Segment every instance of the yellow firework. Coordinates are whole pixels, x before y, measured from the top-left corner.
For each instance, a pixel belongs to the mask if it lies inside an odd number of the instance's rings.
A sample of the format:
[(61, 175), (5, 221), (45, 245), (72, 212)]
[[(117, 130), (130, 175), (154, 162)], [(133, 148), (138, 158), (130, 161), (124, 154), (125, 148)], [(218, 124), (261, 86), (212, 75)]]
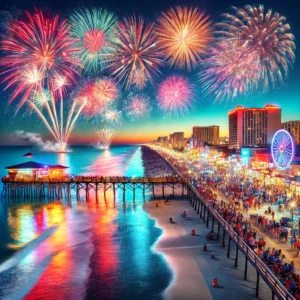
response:
[(197, 8), (176, 6), (170, 9), (159, 17), (157, 22), (158, 24), (157, 32), (158, 30), (159, 41), (162, 47), (170, 65), (174, 65), (180, 68), (186, 68), (190, 69), (196, 66), (200, 59), (201, 55), (205, 53), (208, 45), (211, 40), (211, 23), (208, 17)]

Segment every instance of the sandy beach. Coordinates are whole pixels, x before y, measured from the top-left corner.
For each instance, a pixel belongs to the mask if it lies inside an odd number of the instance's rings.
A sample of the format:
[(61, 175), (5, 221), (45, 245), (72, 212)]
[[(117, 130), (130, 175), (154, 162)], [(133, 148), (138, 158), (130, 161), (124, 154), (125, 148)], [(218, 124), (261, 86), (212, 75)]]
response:
[[(194, 210), (188, 201), (177, 199), (166, 205), (163, 200), (153, 200), (145, 204), (145, 210), (149, 213), (150, 217), (156, 220), (156, 226), (162, 229), (163, 233), (153, 247), (154, 251), (163, 254), (173, 273), (173, 279), (169, 286), (164, 293), (164, 298), (172, 300), (189, 299), (231, 299), (237, 299), (241, 297), (244, 299), (255, 299), (255, 286), (256, 274), (254, 269), (249, 263), (248, 270), (248, 281), (243, 280), (244, 272), (244, 258), (240, 253), (239, 258), (239, 268), (234, 268), (234, 262), (235, 248), (232, 244), (231, 251), (231, 258), (227, 258), (227, 247), (222, 248), (221, 241), (218, 242), (214, 240), (207, 242), (206, 235), (210, 230), (203, 221), (199, 219), (199, 215)], [(260, 295), (259, 299), (271, 299), (271, 292), (265, 283), (261, 279), (260, 284)], [(212, 282), (214, 278), (217, 278), (221, 288), (212, 288)], [(187, 213), (188, 218), (185, 219), (180, 216), (184, 209)], [(204, 243), (207, 243), (209, 252), (205, 253), (203, 249)], [(191, 235), (191, 228), (196, 228), (196, 236)], [(211, 250), (215, 255), (217, 260), (211, 259)], [(175, 223), (171, 224), (168, 217), (173, 217)], [(159, 207), (155, 207), (158, 201)]]
[[(175, 199), (166, 204), (161, 196), (161, 187), (155, 187), (155, 194), (157, 198), (145, 203), (144, 209), (148, 212), (150, 217), (156, 221), (156, 226), (163, 230), (162, 234), (154, 245), (153, 250), (163, 255), (170, 268), (173, 273), (173, 278), (168, 287), (163, 294), (164, 298), (168, 300), (197, 299), (205, 300), (212, 299), (255, 299), (256, 277), (256, 271), (249, 262), (248, 266), (248, 280), (244, 280), (245, 257), (239, 252), (238, 267), (234, 267), (236, 248), (233, 242), (231, 244), (230, 253), (230, 258), (227, 257), (227, 236), (226, 239), (226, 247), (222, 248), (222, 231), (221, 229), (219, 242), (215, 240), (211, 241), (207, 241), (206, 236), (211, 229), (211, 222), (208, 229), (205, 223), (199, 217), (187, 199), (181, 199), (181, 187), (175, 187), (175, 188)], [(148, 176), (165, 176), (172, 175), (175, 173), (158, 154), (146, 147), (142, 147), (145, 171)], [(271, 291), (264, 281), (260, 278), (259, 293), (259, 299), (272, 299)], [(212, 282), (216, 277), (221, 288), (213, 288)], [(169, 195), (173, 192), (169, 186), (165, 191), (165, 195)], [(187, 219), (181, 217), (183, 211), (187, 211)], [(191, 228), (196, 229), (196, 236), (191, 235)], [(203, 252), (204, 242), (208, 247), (208, 252)], [(215, 254), (216, 260), (211, 258), (211, 251)], [(175, 223), (171, 224), (168, 217), (172, 217)], [(217, 230), (216, 224), (214, 229)]]

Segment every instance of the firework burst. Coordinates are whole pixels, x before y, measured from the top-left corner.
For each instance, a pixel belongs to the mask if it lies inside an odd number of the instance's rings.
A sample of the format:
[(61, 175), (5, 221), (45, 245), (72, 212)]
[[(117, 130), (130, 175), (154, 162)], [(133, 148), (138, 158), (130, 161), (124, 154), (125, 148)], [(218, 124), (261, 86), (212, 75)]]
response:
[(294, 50), (295, 50), (294, 36), (290, 32), (290, 26), (286, 22), (286, 18), (277, 13), (272, 13), (272, 9), (265, 12), (262, 5), (255, 6), (247, 5), (242, 8), (233, 7), (233, 14), (228, 13), (223, 15), (224, 21), (216, 25), (218, 29), (216, 34), (226, 39), (237, 43), (236, 47), (244, 52), (244, 57), (248, 56), (252, 59), (258, 59), (260, 67), (260, 84), (263, 90), (269, 90), (283, 83), (288, 74), (288, 67), (294, 62), (295, 58)]
[(168, 115), (176, 114), (175, 115), (188, 113), (189, 109), (193, 107), (192, 101), (193, 95), (193, 87), (185, 77), (181, 76), (174, 75), (167, 78), (159, 85), (157, 97), (159, 104), (160, 108)]
[(101, 8), (98, 9), (80, 9), (74, 12), (74, 13), (70, 18), (70, 24), (72, 25), (71, 34), (77, 41), (75, 45), (79, 50), (77, 53), (85, 69), (85, 72), (92, 73), (98, 72), (105, 68), (107, 61), (111, 59), (115, 52), (115, 50), (112, 44), (116, 38), (115, 34), (117, 19), (115, 15)]
[(130, 85), (133, 85), (131, 86), (136, 87), (137, 90), (143, 90), (146, 86), (147, 82), (147, 78), (144, 71), (142, 70), (136, 70), (132, 72), (132, 76), (130, 78)]
[(126, 114), (128, 118), (132, 121), (137, 121), (148, 118), (152, 109), (150, 102), (150, 100), (148, 96), (144, 94), (138, 94), (136, 95), (130, 95), (129, 98), (128, 104), (126, 108)]
[(261, 66), (258, 58), (256, 54), (246, 54), (243, 50), (243, 48), (238, 47), (236, 42), (224, 40), (216, 44), (214, 48), (211, 49), (211, 55), (207, 59), (203, 60), (202, 69), (200, 73), (200, 80), (203, 82), (204, 90), (208, 95), (212, 95), (216, 101), (226, 101), (232, 100), (239, 96), (244, 96), (250, 94), (257, 89), (260, 77)]
[(159, 41), (167, 57), (169, 64), (182, 68), (186, 67), (190, 69), (196, 66), (200, 60), (200, 56), (206, 52), (208, 45), (211, 40), (211, 25), (209, 21), (209, 17), (204, 15), (204, 13), (200, 12), (198, 8), (193, 8), (177, 6), (170, 9), (158, 19), (158, 29), (157, 27)]
[(32, 16), (29, 12), (25, 12), (26, 21), (18, 21), (14, 23), (9, 27), (7, 36), (2, 42), (0, 48), (5, 55), (1, 60), (0, 66), (2, 67), (3, 82), (7, 84), (7, 87), (16, 86), (11, 98), (11, 101), (21, 94), (23, 94), (19, 105), (22, 106), (32, 91), (32, 85), (28, 85), (28, 81), (33, 80), (35, 85), (39, 77), (41, 88), (46, 88), (53, 91), (54, 81), (57, 76), (63, 76), (67, 79), (69, 83), (74, 83), (77, 72), (76, 68), (80, 66), (72, 57), (72, 54), (78, 50), (75, 46), (76, 40), (71, 38), (69, 33), (70, 27), (66, 23), (66, 21), (60, 22), (58, 15), (51, 17), (36, 9)]
[(122, 115), (122, 111), (119, 111), (115, 109), (110, 109), (106, 111), (104, 116), (106, 121), (113, 125), (117, 125), (121, 123)]
[(109, 78), (100, 78), (102, 79), (97, 79), (93, 81), (88, 81), (81, 87), (77, 93), (77, 98), (86, 99), (86, 104), (83, 110), (83, 113), (86, 119), (88, 120), (92, 118), (99, 118), (100, 115), (105, 115), (106, 111), (110, 109), (111, 106), (117, 98), (119, 94), (118, 88), (113, 80)]
[(112, 75), (116, 77), (118, 81), (122, 81), (126, 88), (132, 83), (136, 84), (137, 75), (138, 73), (138, 85), (145, 85), (146, 80), (149, 80), (153, 85), (154, 81), (154, 76), (160, 73), (158, 68), (163, 64), (160, 55), (160, 50), (157, 43), (157, 38), (154, 31), (154, 24), (146, 23), (141, 17), (137, 18), (134, 16), (130, 18), (124, 18), (123, 22), (119, 23), (116, 42), (115, 44), (116, 48), (116, 53), (109, 67)]

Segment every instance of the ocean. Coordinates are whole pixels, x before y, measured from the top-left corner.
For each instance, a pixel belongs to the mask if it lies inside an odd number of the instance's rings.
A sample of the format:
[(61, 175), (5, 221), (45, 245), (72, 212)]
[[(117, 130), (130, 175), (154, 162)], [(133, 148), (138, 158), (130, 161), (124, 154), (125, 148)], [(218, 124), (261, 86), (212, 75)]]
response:
[[(126, 204), (124, 205), (121, 191), (117, 192), (117, 198), (114, 203), (112, 192), (108, 192), (105, 200), (102, 192), (97, 202), (94, 191), (90, 192), (87, 202), (83, 195), (78, 202), (73, 194), (71, 201), (66, 199), (54, 201), (46, 200), (0, 200), (0, 299), (106, 299), (162, 299), (161, 294), (170, 283), (172, 274), (163, 256), (153, 251), (152, 247), (162, 232), (143, 209), (143, 203), (151, 198), (147, 192), (144, 198), (141, 191), (137, 190), (134, 202), (131, 190), (126, 190)], [(39, 152), (27, 147), (0, 147), (0, 177), (6, 174), (5, 167), (27, 161), (23, 156), (27, 152), (33, 152), (33, 161), (48, 164), (61, 164), (69, 167), (69, 172), (76, 175), (143, 176), (144, 170), (141, 146), (112, 146), (109, 150), (100, 151), (90, 146), (74, 147), (71, 152), (63, 154)]]

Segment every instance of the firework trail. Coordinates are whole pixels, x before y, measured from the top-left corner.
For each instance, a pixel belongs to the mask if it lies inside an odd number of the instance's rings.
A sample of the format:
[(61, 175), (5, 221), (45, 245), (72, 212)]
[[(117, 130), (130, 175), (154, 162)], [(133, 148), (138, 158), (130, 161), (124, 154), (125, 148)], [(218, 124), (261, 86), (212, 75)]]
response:
[(185, 77), (176, 75), (172, 75), (164, 80), (158, 87), (158, 91), (157, 98), (159, 103), (159, 107), (164, 111), (166, 115), (179, 115), (179, 114), (183, 115), (189, 112), (189, 109), (193, 107), (193, 87)]
[(208, 45), (211, 40), (211, 24), (208, 17), (197, 8), (176, 6), (170, 9), (159, 17), (157, 21), (158, 25), (157, 29), (158, 33), (159, 42), (167, 58), (168, 62), (171, 66), (175, 65), (179, 68), (183, 68), (187, 67), (189, 71), (198, 64), (201, 55), (207, 52)]
[(135, 95), (130, 95), (129, 98), (128, 104), (126, 108), (126, 114), (128, 118), (132, 121), (137, 121), (148, 118), (152, 109), (150, 102), (150, 98), (147, 95), (143, 94), (137, 94)]
[(160, 73), (159, 68), (163, 64), (154, 29), (154, 24), (146, 23), (141, 17), (137, 18), (134, 16), (129, 18), (125, 18), (118, 25), (117, 37), (115, 45), (116, 49), (116, 53), (110, 64), (109, 68), (111, 75), (116, 77), (118, 81), (122, 81), (125, 87), (127, 87), (132, 84), (140, 86), (144, 86), (146, 81), (149, 80), (153, 85), (154, 81), (154, 76)]
[(101, 8), (95, 8), (93, 9), (80, 9), (76, 11), (71, 15), (69, 23), (72, 25), (70, 32), (72, 37), (76, 40), (75, 47), (79, 49), (76, 54), (80, 59), (84, 67), (84, 73), (95, 73), (104, 69), (109, 61), (115, 53), (115, 49), (112, 45), (116, 38), (115, 31), (116, 31), (117, 19), (115, 15)]
[(112, 141), (113, 137), (115, 133), (115, 131), (110, 128), (106, 127), (105, 128), (100, 130), (96, 132), (100, 139), (100, 144), (98, 144), (99, 148), (105, 150), (107, 150), (109, 147)]
[[(0, 50), (4, 52), (5, 56), (1, 59), (0, 66), (2, 70), (3, 81), (6, 85), (6, 88), (15, 87), (9, 102), (20, 96), (21, 98), (18, 106), (18, 110), (26, 101), (33, 110), (34, 110), (58, 143), (61, 145), (61, 151), (65, 151), (67, 141), (77, 119), (77, 113), (81, 112), (83, 105), (78, 106), (75, 101), (71, 106), (71, 110), (75, 115), (69, 113), (67, 121), (70, 119), (70, 124), (64, 121), (64, 98), (63, 96), (66, 91), (66, 87), (75, 83), (77, 73), (77, 69), (81, 65), (71, 57), (78, 50), (75, 46), (76, 40), (72, 39), (69, 32), (70, 28), (65, 21), (60, 22), (58, 15), (51, 17), (36, 8), (34, 13), (25, 12), (25, 20), (12, 23), (8, 29), (7, 37), (1, 41)], [(60, 111), (57, 107), (56, 100), (60, 100)], [(47, 110), (49, 119), (42, 113)], [(36, 105), (39, 101), (43, 103), (40, 105)]]
[[(267, 91), (282, 85), (287, 77), (289, 66), (293, 64), (295, 57), (294, 51), (295, 49), (294, 37), (290, 30), (290, 26), (286, 22), (286, 18), (277, 13), (272, 13), (272, 9), (265, 12), (262, 5), (255, 6), (247, 5), (242, 8), (233, 7), (233, 14), (228, 13), (223, 15), (223, 21), (216, 25), (217, 29), (215, 33), (217, 37), (217, 44), (221, 42), (221, 45), (213, 45), (220, 52), (215, 54), (212, 59), (208, 58), (204, 63), (205, 72), (204, 76), (200, 75), (206, 87), (208, 93), (216, 94), (218, 99), (227, 99), (234, 98), (241, 94), (245, 94), (249, 87), (251, 92), (259, 88), (263, 91)], [(226, 50), (232, 58), (225, 63), (222, 62), (224, 55), (221, 51), (225, 40), (233, 45), (233, 50), (228, 49)], [(211, 75), (216, 71), (221, 78), (213, 79)], [(254, 66), (250, 68), (248, 75), (244, 69), (250, 66), (252, 61)], [(224, 87), (224, 92), (222, 96), (222, 89), (217, 86), (220, 81)], [(232, 87), (232, 91), (230, 91), (230, 83), (235, 82)], [(255, 69), (259, 78), (253, 74)], [(237, 74), (244, 74), (240, 76)]]
[(84, 107), (86, 103), (86, 99), (75, 99), (73, 100), (67, 116), (66, 122), (60, 124), (60, 121), (63, 122), (63, 119), (58, 120), (57, 106), (53, 94), (46, 90), (39, 92), (35, 92), (34, 101), (27, 101), (30, 107), (40, 118), (44, 124), (56, 141), (60, 146), (59, 152), (63, 152), (67, 151), (67, 146), (70, 135), (80, 114)]

